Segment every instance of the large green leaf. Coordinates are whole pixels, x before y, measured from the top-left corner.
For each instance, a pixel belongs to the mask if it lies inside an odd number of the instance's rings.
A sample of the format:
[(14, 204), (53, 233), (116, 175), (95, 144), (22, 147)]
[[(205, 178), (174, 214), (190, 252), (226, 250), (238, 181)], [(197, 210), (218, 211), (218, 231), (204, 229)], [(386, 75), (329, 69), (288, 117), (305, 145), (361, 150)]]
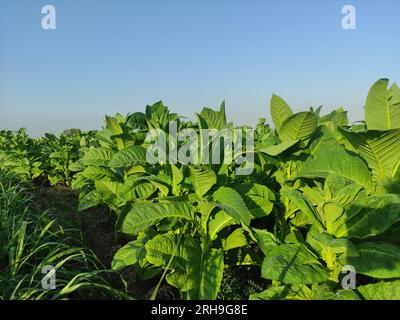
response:
[(96, 206), (101, 203), (102, 199), (101, 195), (96, 191), (94, 190), (84, 196), (79, 200), (78, 209), (78, 211), (82, 211)]
[(211, 239), (211, 240), (215, 240), (217, 238), (217, 234), (226, 227), (231, 225), (237, 223), (235, 219), (230, 215), (225, 212), (225, 211), (221, 210), (215, 214), (215, 217), (209, 221), (208, 232)]
[(340, 175), (347, 179), (351, 180), (367, 188), (372, 188), (373, 186), (371, 173), (362, 159), (355, 155), (353, 155), (339, 147), (334, 148), (320, 147), (317, 152), (309, 157), (304, 163), (300, 171), (297, 175), (298, 177), (313, 178), (325, 178), (330, 174)]
[[(183, 242), (179, 242), (178, 236), (172, 233), (165, 234), (161, 234), (157, 235), (152, 239), (146, 242), (145, 246), (146, 254), (146, 258), (148, 262), (156, 266), (167, 266), (170, 260), (173, 259), (171, 265), (171, 269), (180, 272), (185, 272), (187, 258), (185, 252), (185, 246)], [(192, 241), (188, 238), (188, 244)]]
[(171, 260), (170, 270), (173, 272), (167, 275), (167, 281), (174, 286), (186, 293), (186, 299), (202, 299), (215, 300), (219, 291), (222, 280), (224, 268), (224, 254), (222, 249), (212, 249), (203, 251), (199, 243), (196, 239), (188, 237), (179, 243), (176, 235), (170, 234), (158, 235), (146, 243), (146, 249), (147, 253), (146, 257), (149, 262), (156, 266), (166, 266)]
[(245, 203), (239, 193), (233, 189), (228, 187), (220, 187), (213, 195), (213, 199), (216, 203), (217, 206), (223, 210), (228, 214), (234, 218), (237, 222), (242, 223), (249, 224), (251, 219), (253, 218)]
[(339, 129), (344, 136), (366, 161), (371, 169), (375, 179), (383, 179), (386, 177), (394, 177), (396, 171), (399, 167), (400, 163), (400, 129), (383, 131), (371, 131), (356, 133), (347, 131), (343, 129)]
[(168, 107), (164, 106), (163, 102), (162, 101), (158, 101), (152, 105), (147, 105), (146, 107), (145, 114), (147, 118), (147, 122), (155, 128), (164, 128), (167, 124), (169, 120), (176, 120), (174, 116), (174, 115), (169, 113)]
[(113, 259), (112, 264), (112, 269), (119, 270), (127, 266), (135, 264), (146, 257), (146, 252), (144, 244), (142, 240), (136, 240), (129, 242), (124, 246), (118, 250)]
[(249, 296), (249, 300), (307, 300), (307, 296), (306, 294), (309, 289), (304, 285), (296, 285), (292, 286), (288, 285), (282, 286), (272, 286), (267, 289), (263, 291), (258, 293), (254, 293)]
[(111, 149), (102, 147), (97, 147), (99, 148), (90, 148), (81, 159), (82, 163), (87, 166), (91, 165), (94, 166), (108, 166), (108, 164), (112, 157), (114, 152)]
[(105, 167), (89, 166), (83, 170), (82, 175), (87, 179), (96, 180), (100, 180), (108, 177), (112, 177), (114, 175), (113, 171), (108, 168)]
[(168, 283), (183, 292), (190, 290), (194, 286), (186, 271), (187, 265), (192, 260), (188, 252), (201, 250), (199, 244), (192, 238), (188, 238), (183, 242), (178, 235), (168, 232), (170, 233), (156, 235), (154, 238), (148, 241), (145, 246), (146, 252), (146, 260), (155, 267), (161, 267), (166, 268), (168, 265), (168, 272), (166, 278)]
[(248, 244), (247, 240), (242, 228), (237, 228), (239, 229), (236, 229), (229, 235), (224, 239), (222, 239), (223, 247), (224, 250), (226, 251), (237, 248), (245, 246)]
[(304, 140), (310, 137), (317, 127), (318, 122), (317, 118), (315, 114), (310, 112), (301, 112), (292, 115), (283, 122), (281, 127), (279, 131), (279, 136), (283, 142), (298, 140)]
[(321, 150), (331, 149), (335, 149), (338, 145), (338, 142), (333, 132), (326, 126), (321, 126), (317, 128), (317, 129), (314, 133), (310, 139), (309, 150), (311, 155), (313, 155), (317, 153)]
[(259, 149), (258, 151), (261, 152), (265, 153), (271, 156), (276, 156), (281, 154), (289, 149), (300, 141), (301, 140), (292, 140), (294, 141), (289, 141), (274, 145)]
[(241, 184), (235, 185), (235, 190), (239, 192), (245, 202), (248, 209), (252, 215), (256, 218), (261, 218), (271, 213), (274, 207), (275, 195), (267, 186), (256, 183), (251, 183), (245, 184)]
[(193, 279), (193, 288), (188, 293), (187, 298), (193, 300), (193, 299), (206, 300), (215, 300), (219, 292), (223, 276), (224, 268), (224, 251), (221, 249), (211, 249), (203, 253), (201, 250), (196, 250), (195, 252), (191, 252), (189, 263), (187, 265), (189, 279)]
[(393, 83), (391, 87), (389, 89), (389, 99), (392, 105), (393, 104), (399, 104), (400, 102), (400, 89), (396, 83)]
[(400, 278), (400, 247), (384, 242), (366, 242), (355, 246), (359, 256), (343, 256), (341, 259), (342, 264), (353, 265), (357, 273), (380, 279)]
[(139, 163), (144, 163), (147, 161), (146, 158), (146, 149), (140, 146), (133, 145), (118, 152), (114, 155), (109, 163), (110, 167), (116, 168), (121, 167), (130, 167), (135, 165)]
[(116, 120), (117, 119), (111, 118), (113, 117), (106, 116), (105, 120), (106, 120), (107, 129), (110, 130), (111, 134), (114, 135), (119, 135), (123, 134), (123, 130), (120, 125)]
[(287, 285), (283, 286), (272, 286), (266, 290), (259, 293), (251, 294), (249, 298), (251, 300), (331, 300), (336, 298), (335, 294), (331, 291), (329, 287), (325, 285), (315, 286), (311, 288), (305, 285)]
[(142, 199), (146, 199), (152, 195), (157, 189), (157, 187), (153, 184), (149, 182), (144, 182), (134, 187), (133, 191), (136, 197), (137, 198)]
[(365, 120), (369, 130), (384, 130), (400, 128), (400, 102), (398, 98), (399, 94), (394, 85), (390, 90), (387, 89), (389, 81), (388, 79), (380, 79), (371, 88), (368, 95), (365, 108)]
[(332, 253), (344, 253), (348, 255), (352, 255), (356, 256), (357, 252), (355, 246), (350, 240), (343, 238), (336, 239), (331, 235), (327, 233), (323, 232), (324, 233), (319, 233), (312, 236), (315, 241), (325, 250)]
[(269, 254), (269, 250), (279, 245), (279, 242), (273, 234), (265, 230), (255, 229), (257, 228), (252, 228), (251, 230), (253, 233), (261, 250), (265, 255)]
[(176, 165), (172, 164), (170, 164), (170, 168), (172, 179), (172, 191), (174, 195), (176, 195), (180, 194), (181, 190), (181, 183), (184, 179), (184, 177), (181, 171)]
[(334, 223), (334, 234), (338, 237), (349, 237), (364, 238), (378, 235), (386, 230), (396, 222), (400, 220), (400, 195), (390, 194), (382, 195), (369, 197), (366, 201), (356, 201), (347, 208), (342, 216), (337, 219)]
[(221, 105), (221, 106), (219, 111), (215, 111), (209, 108), (203, 108), (200, 114), (201, 117), (207, 124), (208, 129), (215, 129), (220, 130), (226, 127), (227, 123), (226, 122), (225, 105), (224, 101)]
[(329, 272), (311, 253), (304, 244), (296, 243), (298, 244), (286, 244), (271, 248), (268, 253), (263, 262), (261, 272), (263, 277), (267, 279), (276, 280), (280, 281), (286, 284), (315, 284), (323, 282), (329, 278)]
[(102, 199), (106, 202), (111, 202), (116, 198), (120, 188), (124, 185), (123, 184), (118, 182), (112, 181), (102, 180), (98, 180), (96, 181), (95, 182), (95, 187), (97, 192), (101, 195)]
[(143, 203), (133, 204), (132, 208), (122, 217), (120, 222), (121, 226), (120, 231), (127, 234), (135, 234), (157, 223), (164, 218), (175, 218), (183, 220), (193, 220), (194, 208), (188, 202), (180, 201), (181, 202), (167, 203)]
[[(323, 224), (319, 216), (315, 210), (312, 204), (302, 193), (297, 190), (291, 189), (281, 189), (281, 196), (285, 199), (290, 201), (292, 206), (291, 209), (295, 209), (299, 210), (307, 217), (307, 221), (311, 224), (314, 224), (322, 229)], [(289, 218), (288, 216), (284, 218)]]
[(190, 174), (189, 178), (197, 195), (201, 197), (210, 190), (212, 186), (216, 184), (217, 178), (215, 172), (210, 168), (202, 166), (189, 166), (190, 172)]
[(287, 103), (281, 98), (278, 96), (274, 94), (271, 98), (270, 105), (270, 110), (271, 116), (275, 126), (276, 130), (279, 131), (282, 124), (286, 119), (290, 117), (293, 113), (291, 109)]
[(339, 108), (339, 109), (332, 111), (331, 113), (320, 118), (320, 122), (329, 124), (330, 122), (334, 124), (336, 126), (346, 126), (348, 125), (348, 121), (347, 112), (343, 108)]
[(385, 282), (381, 281), (377, 283), (370, 284), (357, 287), (358, 292), (361, 294), (364, 299), (369, 300), (400, 300), (400, 280), (395, 280), (397, 281), (393, 281)]

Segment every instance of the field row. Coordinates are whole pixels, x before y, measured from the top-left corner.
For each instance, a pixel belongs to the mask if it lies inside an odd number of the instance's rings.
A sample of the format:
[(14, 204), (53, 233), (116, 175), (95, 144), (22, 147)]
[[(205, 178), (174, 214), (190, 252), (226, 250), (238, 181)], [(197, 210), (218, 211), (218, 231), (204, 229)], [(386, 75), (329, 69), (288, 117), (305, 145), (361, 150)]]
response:
[[(149, 298), (156, 299), (165, 283), (177, 292), (178, 299), (400, 299), (400, 89), (385, 78), (374, 83), (368, 94), (365, 106), (365, 121), (349, 124), (346, 110), (338, 109), (322, 116), (320, 108), (295, 113), (283, 99), (275, 95), (271, 97), (270, 112), (273, 128), (262, 118), (254, 129), (227, 122), (224, 102), (218, 111), (206, 108), (196, 115), (196, 122), (186, 121), (159, 102), (146, 108), (144, 113), (106, 116), (103, 130), (84, 132), (73, 128), (58, 136), (48, 134), (36, 139), (29, 137), (23, 128), (19, 132), (0, 131), (0, 157), (2, 174), (14, 174), (39, 186), (54, 186), (79, 193), (77, 208), (84, 215), (94, 208), (107, 208), (101, 214), (110, 214), (115, 235), (123, 244), (107, 267), (123, 278), (125, 270), (130, 270), (142, 281), (156, 283)], [(5, 252), (10, 246), (12, 236), (2, 240), (0, 250)], [(125, 298), (122, 288), (113, 293), (114, 298)], [(9, 215), (3, 198), (1, 216)], [(26, 254), (35, 248), (20, 248), (15, 249)], [(16, 189), (15, 195), (24, 198), (25, 192)], [(205, 139), (204, 130), (215, 133)], [(13, 265), (10, 254), (6, 269)], [(158, 161), (149, 161), (149, 149), (153, 157)], [(13, 297), (3, 293), (3, 298)], [(15, 298), (31, 298), (23, 295)], [(51, 248), (49, 254), (58, 250)], [(95, 277), (87, 282), (96, 282)]]

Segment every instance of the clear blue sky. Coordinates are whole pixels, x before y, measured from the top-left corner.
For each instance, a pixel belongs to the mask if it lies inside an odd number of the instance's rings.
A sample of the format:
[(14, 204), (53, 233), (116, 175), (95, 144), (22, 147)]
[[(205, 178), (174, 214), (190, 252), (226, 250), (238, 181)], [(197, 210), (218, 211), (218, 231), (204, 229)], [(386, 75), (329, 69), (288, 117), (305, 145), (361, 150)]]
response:
[[(260, 116), (269, 118), (269, 100), (272, 93), (280, 94), (296, 111), (323, 104), (325, 113), (341, 105), (349, 110), (351, 121), (363, 119), (363, 107), (368, 89), (377, 78), (386, 77), (400, 83), (400, 0), (303, 0), (280, 1), (208, 0), (157, 0), (113, 0), (45, 0), (0, 0), (0, 128), (15, 129), (25, 125), (35, 135), (48, 131), (59, 132), (64, 128), (77, 127), (85, 129), (101, 127), (104, 114), (124, 113), (144, 110), (145, 105), (161, 99), (174, 111), (190, 118), (204, 106), (218, 107), (221, 100), (225, 99), (229, 118), (239, 124), (255, 124)], [(357, 30), (347, 31), (341, 28), (341, 7), (347, 4), (355, 5), (357, 16)], [(42, 5), (53, 4), (56, 9), (57, 29), (44, 31), (41, 27)]]

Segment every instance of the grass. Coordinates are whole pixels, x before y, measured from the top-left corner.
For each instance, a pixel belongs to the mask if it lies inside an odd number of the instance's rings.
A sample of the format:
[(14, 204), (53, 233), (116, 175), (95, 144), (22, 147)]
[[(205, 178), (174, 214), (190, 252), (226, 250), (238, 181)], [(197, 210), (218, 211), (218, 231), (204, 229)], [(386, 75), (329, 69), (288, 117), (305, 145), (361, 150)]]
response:
[[(109, 283), (108, 278), (112, 271), (106, 270), (95, 254), (84, 246), (80, 232), (72, 228), (66, 228), (48, 212), (40, 209), (28, 183), (22, 182), (12, 174), (0, 170), (0, 299), (10, 300), (35, 299), (109, 299), (131, 298), (124, 292), (113, 288)], [(52, 289), (43, 288), (42, 282), (46, 283), (51, 273), (46, 274), (45, 270), (46, 266), (54, 266), (56, 287)]]

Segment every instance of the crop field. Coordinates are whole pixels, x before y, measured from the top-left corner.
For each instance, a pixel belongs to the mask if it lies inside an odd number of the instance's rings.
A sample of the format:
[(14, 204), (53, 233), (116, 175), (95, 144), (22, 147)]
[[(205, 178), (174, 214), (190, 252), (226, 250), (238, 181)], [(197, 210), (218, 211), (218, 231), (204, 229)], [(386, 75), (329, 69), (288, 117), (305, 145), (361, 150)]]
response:
[(357, 300), (400, 299), (400, 88), (386, 79), (379, 79), (366, 94), (364, 122), (349, 123), (346, 110), (339, 108), (325, 115), (322, 107), (296, 112), (279, 96), (272, 95), (270, 104), (255, 128), (229, 122), (226, 118), (225, 102), (216, 110), (204, 108), (190, 121), (173, 112), (160, 101), (146, 107), (144, 112), (106, 116), (101, 130), (85, 131), (70, 128), (60, 135), (48, 134), (36, 138), (30, 137), (25, 128), (18, 131), (0, 130), (0, 299), (83, 299), (284, 300)]

